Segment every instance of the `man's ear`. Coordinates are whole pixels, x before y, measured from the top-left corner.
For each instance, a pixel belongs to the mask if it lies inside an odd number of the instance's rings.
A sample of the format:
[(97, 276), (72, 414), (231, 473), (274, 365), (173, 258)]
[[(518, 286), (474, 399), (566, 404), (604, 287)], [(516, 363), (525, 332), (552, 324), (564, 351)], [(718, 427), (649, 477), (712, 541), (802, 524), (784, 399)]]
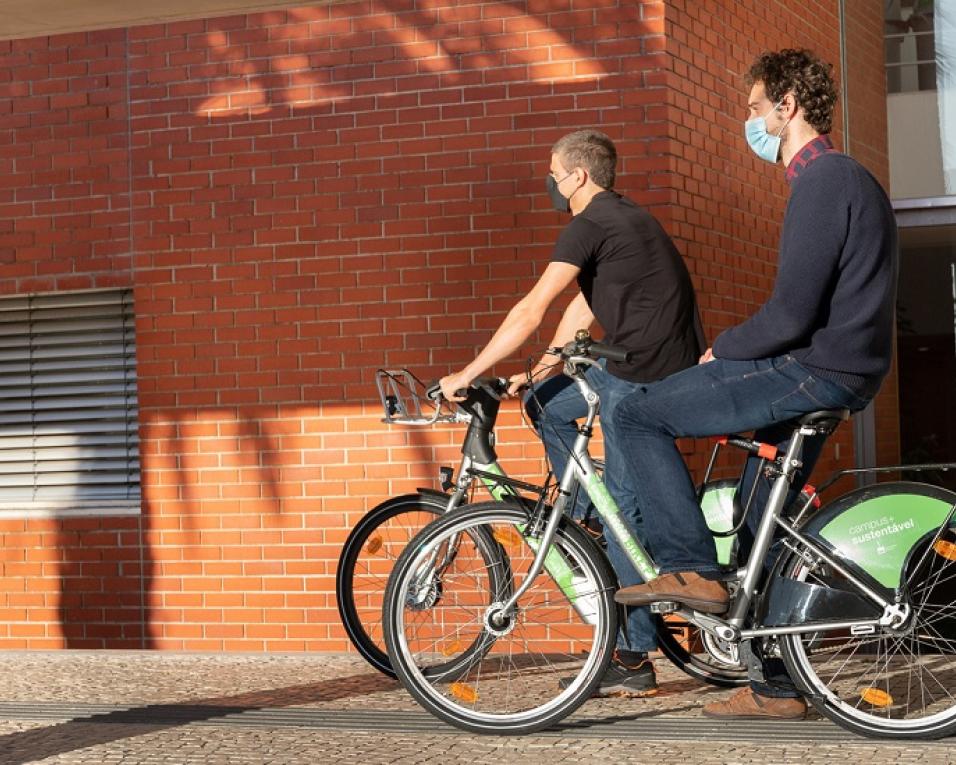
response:
[(795, 96), (791, 90), (782, 97), (779, 109), (781, 115), (788, 120), (795, 117), (799, 108)]

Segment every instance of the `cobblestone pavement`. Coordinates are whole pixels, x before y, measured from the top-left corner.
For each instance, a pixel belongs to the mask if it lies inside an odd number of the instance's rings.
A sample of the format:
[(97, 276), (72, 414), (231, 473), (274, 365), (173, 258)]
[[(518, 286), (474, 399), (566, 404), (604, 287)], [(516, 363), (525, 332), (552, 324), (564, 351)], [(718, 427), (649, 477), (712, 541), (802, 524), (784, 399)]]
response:
[(0, 765), (51, 763), (183, 765), (382, 763), (519, 763), (526, 765), (617, 761), (639, 763), (785, 763), (878, 762), (912, 765), (955, 762), (951, 741), (901, 745), (860, 739), (817, 717), (801, 723), (712, 723), (701, 716), (700, 706), (730, 692), (697, 684), (662, 661), (657, 662), (662, 693), (645, 700), (591, 700), (558, 729), (531, 736), (506, 738), (468, 735), (440, 723), (421, 710), (400, 687), (352, 656), (283, 654), (204, 654), (64, 651), (0, 653)]

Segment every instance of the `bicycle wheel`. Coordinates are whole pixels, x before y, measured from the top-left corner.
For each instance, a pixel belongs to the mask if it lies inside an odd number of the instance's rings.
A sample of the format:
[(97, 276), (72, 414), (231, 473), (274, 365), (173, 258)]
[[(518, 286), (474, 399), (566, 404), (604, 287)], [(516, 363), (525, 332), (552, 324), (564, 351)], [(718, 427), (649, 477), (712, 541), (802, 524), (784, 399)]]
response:
[(412, 537), (438, 516), (444, 513), (449, 500), (448, 495), (420, 493), (391, 498), (369, 511), (352, 530), (345, 543), (339, 558), (336, 577), (336, 598), (340, 617), (350, 640), (357, 650), (374, 668), (391, 677), (395, 677), (385, 649), (381, 623), (384, 592), (395, 561)]
[[(545, 562), (545, 567), (519, 602), (515, 615), (495, 621), (496, 609), (525, 580), (535, 556), (534, 543), (523, 535), (529, 511), (511, 503), (489, 502), (462, 507), (434, 522), (412, 541), (396, 564), (386, 595), (384, 618), (385, 636), (392, 664), (404, 686), (423, 707), (452, 725), (475, 733), (522, 734), (540, 730), (568, 715), (590, 696), (610, 662), (617, 632), (617, 609), (612, 599), (616, 581), (604, 555), (583, 529), (563, 518)], [(440, 599), (429, 607), (420, 607), (419, 584), (424, 579), (430, 589), (440, 584)], [(478, 547), (489, 538), (495, 541), (495, 557), (489, 559)]]
[[(872, 635), (851, 634), (847, 631), (784, 636), (780, 638), (783, 657), (791, 676), (805, 691), (814, 708), (840, 725), (865, 736), (899, 738), (943, 738), (956, 730), (956, 535), (951, 526), (935, 544), (933, 533), (924, 536), (911, 551), (903, 568), (904, 604), (911, 608), (910, 616), (900, 628), (877, 627)], [(812, 563), (812, 552), (801, 558), (798, 550), (785, 565), (784, 575), (799, 581), (851, 590), (852, 586), (825, 566)]]

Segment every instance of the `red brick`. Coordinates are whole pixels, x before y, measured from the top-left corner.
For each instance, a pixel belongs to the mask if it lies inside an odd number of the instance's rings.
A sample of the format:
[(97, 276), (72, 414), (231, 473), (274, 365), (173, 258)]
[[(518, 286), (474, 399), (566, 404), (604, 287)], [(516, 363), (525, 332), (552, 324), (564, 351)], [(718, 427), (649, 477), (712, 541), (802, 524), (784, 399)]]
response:
[[(549, 209), (542, 182), (549, 146), (569, 128), (598, 125), (619, 143), (619, 187), (657, 213), (677, 238), (698, 284), (709, 332), (732, 324), (762, 301), (773, 283), (773, 255), (786, 186), (758, 172), (739, 136), (745, 50), (722, 44), (759, 28), (758, 47), (805, 25), (793, 3), (783, 3), (771, 18), (754, 2), (706, 4), (577, 0), (458, 4), (443, 1), (385, 14), (369, 1), (331, 4), (285, 12), (216, 19), (215, 31), (199, 20), (0, 44), (0, 87), (8, 97), (0, 113), (0, 294), (123, 286), (136, 290), (144, 512), (143, 517), (1, 522), (2, 592), (17, 595), (23, 628), (0, 627), (4, 647), (154, 647), (205, 650), (342, 650), (347, 644), (330, 600), (334, 564), (349, 523), (388, 494), (433, 484), (435, 461), (457, 462), (459, 435), (446, 431), (408, 433), (381, 425), (372, 377), (382, 364), (409, 364), (433, 378), (467, 361), (541, 269), (563, 221)], [(538, 481), (543, 467), (541, 447), (509, 408), (498, 441), (510, 472)], [(879, 73), (881, 23), (854, 27), (853, 69)], [(853, 126), (859, 152), (886, 174), (883, 123)], [(882, 114), (878, 83), (850, 90), (854, 114)], [(835, 19), (806, 32), (806, 43), (835, 58)], [(691, 441), (681, 446), (697, 469), (705, 449)], [(54, 604), (66, 579), (64, 626)], [(884, 405), (877, 414), (892, 432), (896, 414)], [(148, 604), (149, 625), (140, 623), (139, 600)]]

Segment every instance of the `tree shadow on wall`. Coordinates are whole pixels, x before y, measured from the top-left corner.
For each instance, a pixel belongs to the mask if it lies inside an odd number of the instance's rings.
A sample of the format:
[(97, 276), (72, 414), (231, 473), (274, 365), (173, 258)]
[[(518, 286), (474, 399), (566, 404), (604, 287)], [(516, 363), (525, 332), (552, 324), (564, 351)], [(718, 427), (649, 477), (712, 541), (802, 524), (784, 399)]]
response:
[[(260, 341), (264, 330), (296, 324), (296, 334), (274, 342), (275, 354), (296, 343), (291, 368), (278, 371), (274, 405), (368, 404), (374, 371), (385, 356), (405, 355), (435, 369), (469, 360), (491, 334), (481, 319), (501, 313), (500, 296), (520, 294), (535, 274), (535, 253), (548, 248), (560, 219), (542, 192), (549, 143), (561, 133), (598, 123), (616, 139), (649, 135), (633, 114), (602, 123), (608, 113), (629, 105), (616, 89), (644, 86), (643, 74), (624, 65), (622, 52), (595, 55), (604, 39), (590, 39), (568, 19), (530, 12), (526, 3), (494, 3), (408, 11), (408, 2), (381, 0), (372, 14), (349, 19), (346, 4), (209, 20), (206, 34), (184, 34), (186, 53), (205, 52), (203, 63), (177, 81), (151, 88), (153, 71), (134, 72), (133, 96), (142, 111), (191, 131), (185, 144), (180, 131), (149, 127), (152, 121), (133, 122), (138, 168), (151, 156), (147, 188), (161, 188), (188, 174), (189, 200), (211, 205), (210, 220), (197, 219), (188, 205), (156, 205), (142, 224), (143, 237), (167, 237), (171, 223), (204, 244), (184, 254), (205, 268), (215, 268), (220, 293), (256, 290), (254, 310), (233, 309), (237, 325), (210, 324), (214, 343), (234, 343), (238, 328)], [(652, 70), (655, 50), (642, 50), (639, 6), (612, 9), (643, 56), (640, 64)], [(407, 436), (419, 462), (434, 462), (431, 437), (421, 433)], [(145, 516), (145, 545), (159, 538), (152, 511)], [(161, 254), (144, 258), (140, 273), (166, 268)], [(196, 506), (182, 517), (191, 523), (204, 499), (184, 497), (175, 501)], [(226, 275), (238, 265), (252, 274), (239, 278)], [(419, 144), (405, 151), (402, 135)], [(527, 157), (529, 145), (537, 146), (534, 163)], [(295, 264), (282, 275), (272, 266)], [(143, 57), (132, 66), (155, 67)], [(214, 146), (225, 135), (232, 144)], [(471, 312), (486, 315), (468, 322)], [(174, 90), (190, 91), (183, 100)]]
[(134, 516), (107, 516), (84, 519), (60, 519), (55, 547), (60, 557), (58, 564), (59, 599), (57, 608), (60, 632), (64, 647), (74, 649), (149, 649), (155, 647), (149, 629), (147, 596), (150, 591), (154, 565), (150, 548), (145, 542), (146, 509)]
[[(494, 84), (484, 73), (490, 69), (506, 70), (500, 82), (525, 82), (536, 79), (533, 72), (540, 71), (542, 79), (558, 82), (586, 75), (598, 77), (608, 74), (593, 55), (596, 41), (579, 32), (567, 20), (561, 29), (550, 27), (551, 15), (529, 12), (526, 3), (497, 2), (463, 8), (412, 8), (403, 0), (379, 0), (370, 15), (347, 16), (354, 6), (325, 6), (209, 20), (202, 46), (212, 51), (214, 92), (195, 102), (195, 111), (215, 117), (248, 112), (258, 114), (280, 105), (324, 105), (329, 108), (353, 110), (341, 100), (398, 97), (394, 77), (435, 77), (419, 84), (427, 91)], [(640, 8), (617, 12), (632, 23), (641, 24)], [(515, 40), (532, 40), (524, 50), (515, 46)], [(587, 68), (568, 62), (589, 60)], [(247, 25), (246, 17), (259, 22), (257, 26)]]

